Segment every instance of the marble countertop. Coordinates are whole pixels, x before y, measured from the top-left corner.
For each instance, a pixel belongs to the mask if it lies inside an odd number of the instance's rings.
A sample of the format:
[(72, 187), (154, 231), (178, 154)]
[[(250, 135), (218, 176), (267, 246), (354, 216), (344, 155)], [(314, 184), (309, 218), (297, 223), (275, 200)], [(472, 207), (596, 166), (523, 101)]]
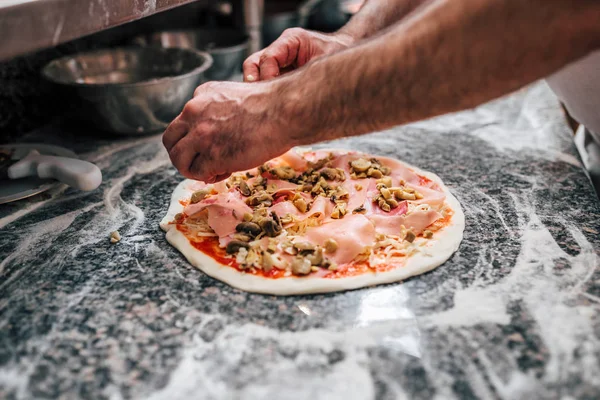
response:
[[(95, 192), (83, 193), (61, 187), (48, 194), (0, 207), (0, 397), (10, 399), (48, 398), (167, 399), (442, 399), (600, 398), (600, 205), (579, 160), (558, 103), (545, 84), (537, 84), (512, 96), (474, 110), (337, 143), (335, 147), (347, 147), (400, 158), (440, 175), (463, 205), (467, 222), (463, 244), (455, 255), (436, 270), (403, 283), (336, 294), (284, 298), (244, 293), (226, 286), (195, 270), (167, 243), (157, 224), (166, 210), (172, 190), (182, 178), (171, 165), (158, 137), (118, 140), (64, 132), (59, 126), (27, 139), (66, 144), (103, 168), (104, 184)], [(118, 229), (124, 239), (116, 245), (109, 244), (109, 233)]]

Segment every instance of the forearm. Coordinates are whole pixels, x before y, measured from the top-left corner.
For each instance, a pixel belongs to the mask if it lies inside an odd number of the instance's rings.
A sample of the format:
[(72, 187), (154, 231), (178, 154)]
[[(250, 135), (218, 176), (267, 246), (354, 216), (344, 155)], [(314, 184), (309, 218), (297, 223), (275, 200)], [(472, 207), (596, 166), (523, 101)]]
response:
[(383, 35), (350, 49), (314, 62), (307, 67), (278, 81), (275, 89), (282, 100), (280, 110), (294, 126), (292, 140), (296, 145), (365, 133), (472, 107), (513, 91), (553, 72), (588, 53), (599, 45), (600, 2), (594, 0), (573, 2), (564, 0), (439, 0), (414, 14)]
[(429, 0), (367, 0), (359, 12), (343, 27), (337, 33), (344, 34), (353, 38), (353, 40), (358, 41), (372, 36), (378, 32), (394, 24), (399, 21), (419, 6)]

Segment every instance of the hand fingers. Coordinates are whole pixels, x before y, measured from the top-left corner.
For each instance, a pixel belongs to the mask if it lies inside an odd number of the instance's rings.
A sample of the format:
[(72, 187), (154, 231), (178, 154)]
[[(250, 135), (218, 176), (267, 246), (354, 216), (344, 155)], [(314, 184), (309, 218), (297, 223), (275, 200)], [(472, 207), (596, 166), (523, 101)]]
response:
[(299, 51), (300, 41), (294, 36), (286, 35), (288, 36), (283, 36), (266, 49), (265, 49), (260, 57), (259, 66), (260, 80), (266, 80), (274, 78), (280, 75), (283, 69), (292, 66), (295, 62)]
[(264, 50), (256, 53), (247, 58), (243, 66), (245, 82), (253, 82), (259, 80), (267, 80), (279, 76), (284, 68), (292, 66), (295, 62), (299, 52), (301, 43), (299, 36), (298, 30), (291, 29), (284, 32), (281, 37)]
[(188, 133), (189, 127), (186, 122), (182, 121), (180, 117), (177, 117), (167, 128), (162, 137), (163, 144), (169, 153), (173, 147)]
[(260, 58), (262, 54), (262, 51), (253, 54), (244, 61), (243, 68), (244, 82), (253, 82), (259, 80), (259, 66)]
[(276, 77), (280, 75), (280, 69), (277, 60), (271, 57), (266, 57), (261, 59), (259, 67), (259, 76), (261, 81), (269, 80)]
[(184, 177), (194, 179), (199, 179), (196, 177), (191, 175), (190, 170), (192, 164), (198, 156), (198, 154), (194, 148), (193, 138), (186, 136), (174, 145), (169, 152), (169, 155), (172, 163)]

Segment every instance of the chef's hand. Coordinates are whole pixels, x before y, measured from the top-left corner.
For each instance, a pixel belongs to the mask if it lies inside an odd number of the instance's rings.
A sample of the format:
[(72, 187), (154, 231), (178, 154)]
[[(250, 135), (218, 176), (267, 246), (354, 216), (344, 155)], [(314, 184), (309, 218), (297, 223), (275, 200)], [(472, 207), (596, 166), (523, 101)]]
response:
[(270, 159), (283, 154), (293, 146), (289, 139), (284, 137), (289, 128), (279, 116), (277, 96), (272, 93), (270, 82), (252, 84), (228, 82), (209, 82), (197, 88), (193, 99), (188, 102), (181, 113), (168, 127), (163, 136), (163, 141), (172, 162), (182, 175), (188, 178), (212, 183), (227, 178), (231, 173), (255, 167)]
[(245, 82), (263, 81), (274, 78), (289, 70), (301, 67), (310, 61), (319, 57), (337, 52), (350, 47), (353, 41), (351, 36), (344, 34), (327, 34), (305, 30), (301, 28), (292, 28), (284, 31), (278, 39), (268, 47), (250, 56), (243, 64)]

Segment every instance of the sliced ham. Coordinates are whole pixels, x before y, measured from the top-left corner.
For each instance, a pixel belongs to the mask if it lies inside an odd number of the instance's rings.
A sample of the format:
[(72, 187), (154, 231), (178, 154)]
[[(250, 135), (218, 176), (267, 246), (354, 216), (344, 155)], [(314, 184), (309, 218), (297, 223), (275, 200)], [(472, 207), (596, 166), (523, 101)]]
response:
[(337, 242), (338, 248), (336, 252), (327, 256), (338, 264), (343, 264), (351, 262), (357, 255), (364, 251), (365, 247), (373, 245), (375, 238), (375, 228), (371, 222), (365, 216), (358, 214), (347, 215), (342, 219), (327, 223), (317, 227), (307, 229), (306, 238), (311, 242), (318, 245), (323, 246), (328, 239), (332, 239)]
[(298, 217), (302, 215), (299, 210), (295, 207), (291, 201), (282, 201), (275, 204), (269, 208), (269, 210), (276, 213), (279, 217), (283, 217), (287, 215), (292, 215)]
[(418, 204), (443, 205), (446, 197), (444, 192), (440, 190), (436, 190), (422, 186), (418, 186), (406, 185), (414, 189), (423, 195), (423, 199), (413, 201), (413, 203)]
[(226, 184), (226, 180), (225, 180), (218, 182), (213, 185), (213, 189), (218, 193), (226, 193), (230, 190), (229, 189)]
[(404, 228), (410, 229), (416, 234), (418, 234), (425, 230), (427, 227), (442, 217), (437, 211), (432, 210), (428, 211), (418, 211), (414, 212), (409, 215), (403, 215), (387, 216), (376, 214), (368, 216), (368, 217), (375, 225), (377, 232), (385, 234), (398, 235), (400, 234), (400, 228), (403, 224)]
[[(339, 156), (336, 157), (332, 162), (332, 167), (337, 168), (343, 169), (348, 175), (348, 177), (351, 172), (351, 168), (350, 170), (349, 162), (350, 162), (359, 158), (361, 156), (353, 152), (350, 152), (350, 153)], [(335, 153), (336, 155), (340, 153)]]
[(307, 166), (307, 160), (294, 149), (292, 149), (278, 158), (284, 163), (288, 165), (294, 169), (298, 171), (302, 171), (306, 170)]
[[(294, 216), (299, 222), (314, 215), (319, 213), (319, 219), (323, 219), (327, 216), (330, 215), (333, 210), (333, 205), (330, 200), (319, 195), (313, 202), (310, 210), (305, 213), (300, 212), (291, 201), (282, 201), (278, 202), (269, 208), (270, 211), (274, 211), (278, 216), (283, 217), (289, 214)], [(303, 194), (307, 201), (310, 202), (310, 196)]]
[(408, 201), (403, 201), (399, 203), (398, 207), (391, 209), (389, 213), (384, 211), (375, 203), (371, 201), (365, 203), (366, 212), (365, 216), (377, 215), (385, 217), (400, 216), (404, 215), (408, 210)]
[[(294, 190), (298, 187), (298, 185), (288, 181), (272, 179), (268, 179), (267, 183), (268, 183), (269, 186), (274, 186), (275, 188), (275, 193), (282, 191), (289, 190), (287, 191)], [(258, 177), (254, 177), (247, 180), (247, 184), (250, 186), (254, 185)]]
[(311, 206), (310, 211), (306, 212), (308, 216), (314, 215), (318, 213), (320, 220), (330, 215), (333, 210), (334, 206), (332, 202), (327, 197), (317, 196)]
[(252, 213), (252, 209), (246, 205), (237, 192), (230, 192), (216, 195), (198, 203), (187, 206), (184, 210), (185, 214), (191, 216), (205, 209), (208, 211), (208, 224), (215, 232), (219, 237), (223, 237), (235, 232), (235, 228), (239, 222), (243, 220), (244, 213)]
[(294, 183), (286, 181), (280, 180), (269, 180), (268, 183), (269, 186), (275, 185), (276, 191), (285, 190), (294, 190), (298, 188), (298, 185)]
[[(303, 155), (306, 160), (314, 163), (320, 160), (327, 158), (332, 152), (330, 151), (320, 150), (316, 150), (318, 151), (309, 152)], [(334, 155), (338, 154), (338, 152), (333, 152)]]
[[(372, 180), (367, 179), (355, 180), (346, 179), (342, 184), (342, 186), (349, 194), (349, 199), (347, 209), (351, 211), (361, 206), (363, 206), (367, 198), (367, 194), (370, 189), (370, 187)], [(357, 184), (361, 186), (361, 190), (357, 190), (356, 187)], [(374, 190), (376, 185), (372, 185)]]

